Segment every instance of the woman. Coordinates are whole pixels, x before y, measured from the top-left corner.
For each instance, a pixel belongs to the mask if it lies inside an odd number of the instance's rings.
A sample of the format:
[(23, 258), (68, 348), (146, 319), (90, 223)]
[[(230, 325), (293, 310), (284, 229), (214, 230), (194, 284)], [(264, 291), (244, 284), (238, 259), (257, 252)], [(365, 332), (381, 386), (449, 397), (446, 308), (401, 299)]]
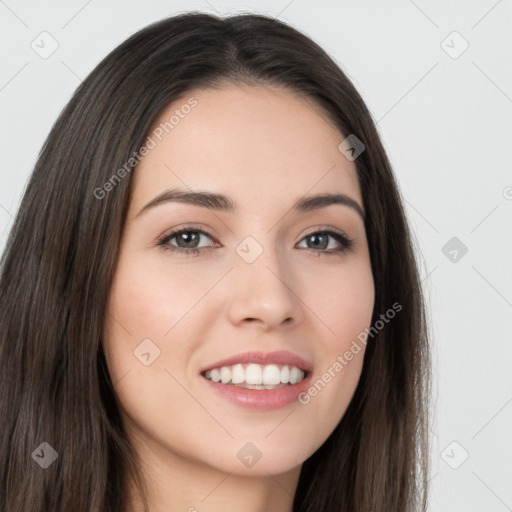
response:
[(7, 242), (1, 269), (0, 415), (2, 422), (0, 510), (11, 511), (211, 511), (401, 511), (425, 510), (427, 500), (429, 353), (424, 307), (411, 237), (391, 167), (367, 108), (350, 81), (318, 45), (284, 23), (259, 15), (239, 15), (223, 19), (198, 12), (162, 20), (136, 33), (111, 52), (83, 82), (55, 124), (41, 152)]

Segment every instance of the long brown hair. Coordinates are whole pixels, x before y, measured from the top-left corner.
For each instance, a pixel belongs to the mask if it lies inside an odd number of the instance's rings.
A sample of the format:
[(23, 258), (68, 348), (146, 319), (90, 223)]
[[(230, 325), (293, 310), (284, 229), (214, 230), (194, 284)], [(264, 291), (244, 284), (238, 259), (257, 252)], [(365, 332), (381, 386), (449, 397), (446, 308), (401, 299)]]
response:
[[(101, 342), (108, 296), (117, 261), (119, 244), (129, 200), (132, 171), (128, 169), (107, 192), (104, 186), (144, 143), (154, 121), (166, 106), (196, 87), (214, 87), (225, 82), (283, 86), (301, 94), (322, 110), (344, 135), (355, 134), (366, 147), (355, 161), (366, 214), (365, 224), (375, 286), (375, 302), (372, 324), (396, 302), (404, 308), (384, 328), (368, 339), (361, 378), (347, 411), (329, 438), (303, 465), (293, 505), (293, 511), (411, 512), (426, 509), (428, 476), (428, 413), (430, 390), (430, 358), (424, 301), (412, 239), (393, 172), (369, 111), (349, 79), (320, 46), (294, 28), (264, 15), (246, 14), (223, 18), (195, 12), (163, 19), (134, 34), (111, 52), (84, 80), (58, 118), (43, 147), (24, 194), (1, 261), (0, 360), (0, 510), (7, 512), (89, 511), (125, 512), (128, 506), (123, 488), (127, 474), (132, 475), (143, 490), (143, 479), (134, 452), (123, 430), (114, 389), (107, 370)], [(38, 453), (54, 453), (44, 443), (48, 443), (59, 456), (46, 470), (36, 463)]]

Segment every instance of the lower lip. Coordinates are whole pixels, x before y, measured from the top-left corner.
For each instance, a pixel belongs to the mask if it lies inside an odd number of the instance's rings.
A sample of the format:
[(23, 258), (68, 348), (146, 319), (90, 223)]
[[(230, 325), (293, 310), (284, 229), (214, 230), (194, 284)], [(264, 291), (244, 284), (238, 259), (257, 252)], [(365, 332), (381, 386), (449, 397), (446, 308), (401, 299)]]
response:
[(236, 405), (248, 408), (262, 410), (273, 410), (285, 407), (297, 401), (299, 395), (307, 390), (311, 377), (311, 373), (299, 383), (272, 390), (262, 390), (248, 389), (232, 385), (228, 385), (217, 383), (203, 377), (201, 377), (212, 390), (224, 398)]

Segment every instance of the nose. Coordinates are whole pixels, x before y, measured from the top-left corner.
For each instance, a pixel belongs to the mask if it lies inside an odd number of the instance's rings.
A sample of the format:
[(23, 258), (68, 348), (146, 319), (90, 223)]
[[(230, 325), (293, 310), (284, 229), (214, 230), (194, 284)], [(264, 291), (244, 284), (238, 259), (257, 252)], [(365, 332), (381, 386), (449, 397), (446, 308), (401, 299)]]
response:
[(289, 266), (284, 265), (275, 249), (266, 247), (263, 252), (253, 263), (248, 263), (235, 255), (239, 259), (231, 276), (231, 299), (228, 312), (230, 321), (235, 325), (241, 325), (245, 323), (252, 323), (257, 324), (265, 330), (270, 330), (282, 324), (291, 325), (300, 322), (302, 311), (302, 303), (296, 289), (298, 283), (294, 281), (293, 274)]

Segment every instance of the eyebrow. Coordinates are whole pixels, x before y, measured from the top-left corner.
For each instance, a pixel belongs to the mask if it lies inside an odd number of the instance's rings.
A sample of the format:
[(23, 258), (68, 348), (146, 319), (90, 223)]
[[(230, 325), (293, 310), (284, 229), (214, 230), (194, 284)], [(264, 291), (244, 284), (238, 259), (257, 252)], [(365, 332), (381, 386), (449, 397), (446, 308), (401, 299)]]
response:
[[(139, 212), (136, 217), (148, 210), (169, 202), (180, 202), (214, 210), (238, 214), (240, 210), (236, 202), (229, 197), (225, 195), (217, 193), (197, 191), (188, 192), (178, 187), (172, 189), (166, 190), (148, 202)], [(359, 204), (353, 198), (341, 193), (334, 194), (324, 194), (302, 197), (292, 206), (291, 211), (295, 213), (306, 212), (317, 210), (336, 204), (343, 205), (351, 208), (359, 214), (363, 221), (365, 220), (365, 214)]]

